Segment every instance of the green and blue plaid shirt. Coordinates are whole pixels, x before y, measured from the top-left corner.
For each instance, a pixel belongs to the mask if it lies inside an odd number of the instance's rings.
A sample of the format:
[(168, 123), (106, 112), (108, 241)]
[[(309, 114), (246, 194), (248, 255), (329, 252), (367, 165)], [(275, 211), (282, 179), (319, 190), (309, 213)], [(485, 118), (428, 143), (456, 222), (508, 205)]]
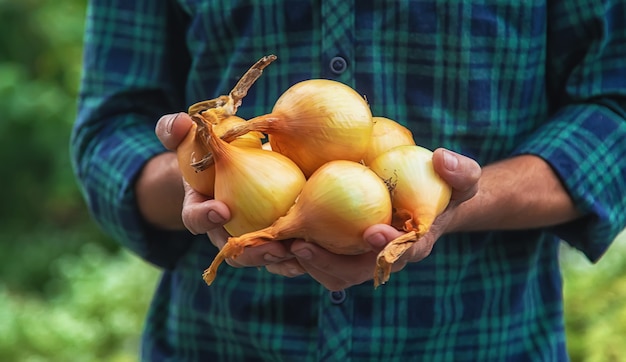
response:
[[(581, 250), (592, 260), (598, 259), (626, 223), (626, 2), (617, 0), (507, 1), (244, 0), (240, 1), (92, 0), (89, 7), (79, 113), (72, 139), (72, 154), (76, 172), (93, 215), (104, 230), (143, 258), (165, 268), (145, 328), (142, 359), (154, 361), (504, 361), (542, 361), (567, 360), (558, 254), (560, 237)], [(254, 86), (237, 114), (245, 118), (269, 112), (276, 98), (293, 83), (309, 78), (330, 78), (344, 82), (366, 96), (374, 114), (398, 120), (410, 127), (418, 144), (431, 148), (446, 147), (474, 158), (483, 165), (518, 154), (533, 153), (548, 161), (559, 175), (578, 208), (586, 214), (582, 220), (550, 229), (509, 232), (459, 233), (439, 239), (429, 257), (393, 275), (389, 283), (375, 291), (369, 282), (332, 295), (307, 276), (288, 279), (261, 270), (224, 267), (212, 287), (205, 286), (200, 274), (217, 252), (205, 236), (156, 230), (147, 225), (138, 212), (132, 183), (147, 160), (164, 150), (154, 134), (155, 123), (161, 115), (183, 110), (194, 102), (226, 94), (254, 61), (270, 52), (279, 56)]]

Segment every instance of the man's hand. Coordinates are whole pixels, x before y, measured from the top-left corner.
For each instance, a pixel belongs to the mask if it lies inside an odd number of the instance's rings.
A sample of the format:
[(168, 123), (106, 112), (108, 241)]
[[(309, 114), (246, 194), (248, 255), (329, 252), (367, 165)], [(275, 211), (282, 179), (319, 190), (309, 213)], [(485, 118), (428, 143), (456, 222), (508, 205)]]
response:
[[(208, 198), (192, 189), (187, 182), (182, 181), (182, 176), (178, 173), (178, 180), (182, 183), (184, 192), (181, 196), (182, 211), (179, 211), (184, 227), (194, 234), (201, 234), (206, 233), (214, 245), (221, 249), (230, 235), (226, 231), (223, 226), (231, 217), (229, 208), (222, 202)], [(288, 250), (289, 242), (273, 242), (258, 247), (246, 248), (243, 254), (234, 259), (226, 259), (227, 263), (234, 267), (265, 266), (270, 272), (290, 277), (299, 275), (305, 272), (294, 257)], [(164, 115), (158, 122), (155, 129), (155, 133), (163, 145), (170, 151), (174, 151), (186, 136), (192, 125), (192, 121), (188, 114), (182, 113)], [(159, 210), (149, 210), (147, 212), (153, 212)], [(166, 155), (170, 157), (176, 155)]]
[[(335, 255), (313, 244), (302, 241), (294, 241), (291, 246), (291, 251), (308, 274), (330, 290), (339, 290), (365, 282), (373, 277), (378, 253), (392, 240), (404, 233), (388, 225), (380, 224), (369, 227), (364, 234), (364, 239), (372, 246), (373, 251), (361, 255), (353, 256)], [(396, 272), (404, 268), (408, 262), (417, 262), (427, 257), (430, 253), (434, 244), (452, 225), (458, 206), (462, 203), (472, 198), (477, 193), (479, 180), (481, 175), (481, 168), (474, 160), (444, 149), (437, 149), (433, 155), (433, 163), (435, 170), (452, 188), (451, 201), (445, 211), (436, 219), (428, 232), (421, 238), (394, 263), (392, 271)]]

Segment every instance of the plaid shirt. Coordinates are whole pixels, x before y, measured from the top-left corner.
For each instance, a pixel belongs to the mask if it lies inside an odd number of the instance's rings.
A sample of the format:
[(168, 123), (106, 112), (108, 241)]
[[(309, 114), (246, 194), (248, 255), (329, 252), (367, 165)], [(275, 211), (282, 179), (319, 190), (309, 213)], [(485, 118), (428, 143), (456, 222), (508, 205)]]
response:
[[(595, 262), (626, 224), (626, 62), (626, 1), (610, 0), (526, 1), (310, 1), (92, 0), (88, 12), (80, 108), (72, 140), (73, 163), (92, 213), (105, 231), (146, 260), (165, 268), (145, 327), (142, 359), (154, 361), (407, 361), (567, 360), (563, 320), (562, 287), (558, 261), (559, 239), (567, 240)], [(307, 276), (287, 279), (257, 268), (239, 269), (225, 266), (211, 288), (205, 285), (200, 276), (217, 251), (205, 237), (152, 229), (139, 216), (132, 185), (143, 164), (163, 149), (153, 132), (160, 115), (183, 110), (194, 102), (226, 94), (253, 62), (270, 52), (279, 56), (248, 93), (238, 114), (245, 118), (269, 112), (276, 98), (293, 83), (309, 78), (330, 78), (344, 82), (366, 96), (374, 114), (398, 120), (412, 130), (418, 144), (431, 148), (445, 147), (470, 156), (483, 165), (508, 157), (528, 153), (539, 155), (554, 167), (584, 218), (576, 222), (548, 229), (507, 232), (459, 233), (440, 238), (429, 257), (394, 274), (388, 284), (374, 291), (371, 282), (331, 294)]]

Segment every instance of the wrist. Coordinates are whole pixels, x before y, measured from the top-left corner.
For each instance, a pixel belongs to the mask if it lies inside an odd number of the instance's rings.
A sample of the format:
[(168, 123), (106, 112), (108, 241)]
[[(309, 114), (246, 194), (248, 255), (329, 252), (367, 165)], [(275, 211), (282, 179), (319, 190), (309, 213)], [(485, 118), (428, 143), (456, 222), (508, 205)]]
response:
[(182, 176), (179, 170), (175, 152), (166, 152), (155, 156), (146, 163), (137, 180), (135, 186), (136, 197), (139, 210), (146, 221), (156, 227), (169, 230), (180, 230), (184, 229), (181, 216), (184, 193), (182, 181)]
[(485, 167), (478, 183), (478, 190), (474, 197), (454, 207), (449, 227), (445, 232), (509, 230), (537, 228), (551, 226), (572, 220), (580, 215), (558, 177), (547, 163), (541, 158), (531, 155), (523, 155), (499, 162)]

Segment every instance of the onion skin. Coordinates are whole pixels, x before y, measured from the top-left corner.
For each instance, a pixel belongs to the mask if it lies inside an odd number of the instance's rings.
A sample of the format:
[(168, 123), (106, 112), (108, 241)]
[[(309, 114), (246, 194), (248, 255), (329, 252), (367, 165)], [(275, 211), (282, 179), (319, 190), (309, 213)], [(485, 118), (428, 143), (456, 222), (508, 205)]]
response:
[(399, 123), (391, 119), (384, 117), (377, 116), (372, 118), (374, 123), (370, 142), (367, 150), (363, 158), (363, 162), (368, 165), (379, 155), (395, 147), (403, 145), (415, 145), (414, 137), (411, 131)]
[(390, 224), (392, 215), (391, 199), (386, 184), (373, 172), (367, 167), (353, 161), (338, 160), (328, 162), (321, 167), (309, 178), (296, 202), (285, 215), (274, 222), (271, 226), (257, 231), (244, 234), (239, 237), (231, 237), (218, 254), (211, 265), (202, 276), (209, 286), (215, 278), (218, 266), (227, 258), (236, 257), (242, 253), (245, 248), (282, 240), (297, 238), (316, 244), (333, 253), (347, 255), (356, 255), (371, 251), (371, 247), (363, 238), (364, 230), (375, 224)]
[(213, 197), (214, 193), (214, 189), (215, 171), (213, 165), (202, 171), (197, 172), (192, 164), (198, 161), (209, 152), (205, 145), (197, 140), (197, 124), (192, 122), (192, 126), (184, 140), (180, 144), (176, 150), (178, 165), (183, 177), (194, 190), (208, 197)]
[(209, 145), (214, 157), (215, 177), (214, 197), (228, 206), (231, 213), (231, 219), (223, 226), (230, 235), (239, 235), (271, 225), (276, 219), (285, 214), (294, 203), (306, 181), (303, 173), (290, 159), (278, 153), (258, 148), (237, 147), (223, 141), (209, 128)]
[[(371, 111), (365, 99), (350, 87), (336, 81), (321, 79), (313, 79), (296, 84), (282, 94), (275, 104), (272, 113), (283, 119), (296, 121), (287, 123), (286, 127), (277, 132), (270, 133), (269, 139), (272, 149), (285, 155), (291, 159), (309, 176), (322, 165), (329, 161), (340, 159), (359, 162), (367, 150), (373, 127)], [(321, 118), (317, 115), (322, 115), (323, 128), (318, 126)], [(306, 132), (297, 132), (302, 129)]]
[(276, 102), (271, 113), (250, 119), (247, 125), (235, 127), (224, 135), (223, 139), (227, 141), (236, 136), (249, 131), (258, 131), (269, 135), (269, 141), (273, 150), (285, 155), (294, 161), (308, 178), (326, 162), (339, 159), (360, 162), (368, 147), (373, 127), (372, 115), (369, 106), (363, 97), (350, 87), (340, 82), (324, 79), (311, 79), (297, 83), (285, 91)]
[[(210, 198), (214, 197), (215, 171), (214, 164), (209, 164), (204, 170), (199, 170), (193, 166), (211, 151), (198, 135), (198, 124), (194, 122), (186, 137), (179, 145), (176, 150), (179, 168), (184, 178), (194, 190)], [(261, 148), (263, 135), (257, 132), (251, 132), (234, 139), (230, 144), (240, 147), (257, 148)], [(227, 116), (226, 118), (220, 119), (213, 126), (213, 130), (217, 135), (221, 135), (236, 124), (245, 123), (245, 120), (236, 116)], [(203, 118), (203, 121), (211, 124), (208, 120)]]
[(389, 278), (392, 264), (422, 236), (429, 230), (436, 217), (442, 213), (449, 203), (452, 189), (435, 171), (432, 162), (432, 152), (424, 147), (407, 145), (396, 147), (378, 156), (370, 165), (371, 169), (387, 182), (391, 190), (392, 204), (394, 208), (394, 217), (399, 217), (403, 222), (402, 229), (408, 233), (392, 241), (379, 253), (376, 271), (374, 277), (375, 286), (385, 283)]

